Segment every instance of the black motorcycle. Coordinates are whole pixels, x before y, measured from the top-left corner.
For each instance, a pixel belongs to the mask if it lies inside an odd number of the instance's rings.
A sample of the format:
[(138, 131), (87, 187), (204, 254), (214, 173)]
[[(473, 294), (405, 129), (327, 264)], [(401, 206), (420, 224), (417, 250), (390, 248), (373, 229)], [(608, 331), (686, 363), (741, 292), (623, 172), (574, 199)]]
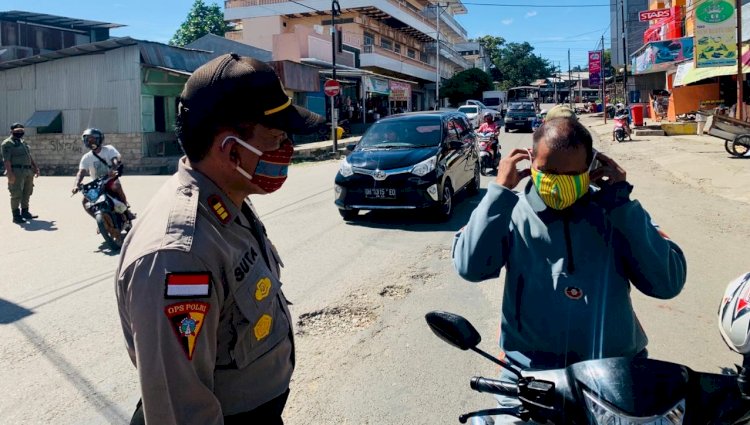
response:
[(95, 218), (100, 233), (111, 250), (120, 250), (125, 237), (132, 226), (130, 221), (125, 213), (127, 210), (127, 206), (107, 192), (106, 185), (112, 177), (108, 176), (102, 176), (87, 183), (78, 185), (78, 191), (82, 193), (84, 197), (84, 207), (89, 214)]
[(475, 351), (506, 369), (517, 377), (517, 384), (477, 376), (471, 379), (470, 386), (475, 391), (517, 398), (520, 402), (518, 407), (489, 409), (461, 415), (458, 420), (464, 424), (471, 418), (473, 424), (494, 424), (494, 415), (511, 415), (523, 420), (543, 423), (584, 425), (635, 424), (641, 425), (740, 424), (750, 423), (750, 356), (745, 356), (743, 367), (738, 369), (739, 373), (719, 374), (696, 372), (683, 365), (644, 358), (609, 358), (579, 362), (562, 369), (528, 372), (523, 372), (476, 347), (482, 341), (479, 333), (465, 318), (451, 313), (434, 311), (426, 315), (427, 322), (433, 332), (442, 340), (463, 350)]

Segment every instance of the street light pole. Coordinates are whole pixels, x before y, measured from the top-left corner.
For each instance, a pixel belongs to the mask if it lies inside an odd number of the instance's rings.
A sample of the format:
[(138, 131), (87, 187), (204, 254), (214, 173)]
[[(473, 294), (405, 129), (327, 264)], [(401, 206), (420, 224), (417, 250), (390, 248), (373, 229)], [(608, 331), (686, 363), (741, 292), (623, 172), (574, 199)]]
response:
[[(340, 6), (338, 0), (332, 0), (331, 7), (331, 31), (332, 53), (332, 79), (337, 82), (336, 67), (337, 42), (338, 32), (336, 29), (336, 22), (335, 20), (336, 16), (340, 14)], [(331, 96), (331, 128), (333, 145), (333, 154), (335, 157), (338, 153), (338, 142), (337, 137), (338, 115), (335, 108), (335, 96)]]
[(622, 36), (622, 51), (624, 67), (623, 78), (623, 89), (624, 103), (626, 107), (628, 104), (627, 81), (627, 68), (628, 56), (626, 44), (626, 31), (624, 15), (624, 0), (621, 0), (621, 14)]
[(436, 97), (435, 102), (435, 110), (439, 110), (440, 96), (439, 98), (440, 84), (440, 24), (440, 17), (441, 7), (440, 3), (436, 3), (436, 25), (437, 29), (436, 36), (436, 89), (435, 93)]

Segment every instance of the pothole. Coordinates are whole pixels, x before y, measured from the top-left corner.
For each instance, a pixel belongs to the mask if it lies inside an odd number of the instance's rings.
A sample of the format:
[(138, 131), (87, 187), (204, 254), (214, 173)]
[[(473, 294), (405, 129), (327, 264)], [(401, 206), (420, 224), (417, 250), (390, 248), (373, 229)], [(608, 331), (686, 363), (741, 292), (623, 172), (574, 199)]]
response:
[(406, 275), (405, 277), (408, 281), (413, 282), (420, 282), (424, 284), (431, 282), (437, 275), (437, 273), (426, 271), (415, 271)]
[(376, 321), (377, 315), (373, 307), (365, 306), (333, 306), (300, 315), (296, 325), (296, 334), (302, 336), (336, 335), (356, 331), (367, 327)]
[(385, 297), (397, 299), (406, 297), (412, 290), (407, 286), (395, 285), (388, 285), (382, 289), (379, 293), (380, 296)]

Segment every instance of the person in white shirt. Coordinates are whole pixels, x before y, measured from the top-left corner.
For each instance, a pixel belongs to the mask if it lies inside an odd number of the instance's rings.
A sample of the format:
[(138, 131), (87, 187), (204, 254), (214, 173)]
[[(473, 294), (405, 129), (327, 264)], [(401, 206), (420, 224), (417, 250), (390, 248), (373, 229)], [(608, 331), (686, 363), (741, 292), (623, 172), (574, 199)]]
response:
[(79, 169), (76, 178), (75, 185), (72, 192), (76, 193), (84, 177), (87, 175), (94, 179), (108, 174), (111, 178), (106, 185), (106, 189), (119, 200), (129, 207), (124, 213), (130, 221), (136, 217), (130, 210), (130, 207), (119, 179), (119, 172), (121, 171), (122, 163), (120, 154), (112, 145), (103, 145), (104, 139), (104, 134), (101, 130), (94, 128), (90, 128), (83, 131), (82, 138), (85, 147), (91, 150), (84, 154), (79, 165)]

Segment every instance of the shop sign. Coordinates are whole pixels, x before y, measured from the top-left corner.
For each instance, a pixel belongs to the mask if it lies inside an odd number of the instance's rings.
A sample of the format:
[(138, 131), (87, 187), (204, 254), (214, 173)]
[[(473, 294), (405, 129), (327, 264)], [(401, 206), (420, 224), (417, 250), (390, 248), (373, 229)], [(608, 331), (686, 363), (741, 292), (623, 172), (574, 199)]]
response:
[(685, 37), (677, 39), (653, 42), (649, 43), (632, 61), (632, 66), (635, 74), (640, 74), (659, 71), (663, 71), (674, 66), (674, 62), (679, 62), (693, 59), (693, 47), (694, 45), (692, 37)]
[(641, 22), (659, 19), (670, 18), (672, 17), (671, 9), (660, 9), (656, 10), (651, 10), (643, 11), (639, 12), (639, 19)]
[(737, 55), (736, 12), (734, 3), (724, 0), (706, 0), (696, 7), (695, 11), (696, 23), (695, 30), (696, 52), (695, 60), (697, 68), (704, 67), (736, 65)]
[(602, 51), (589, 51), (589, 61), (588, 65), (589, 71), (589, 86), (599, 86), (601, 83), (601, 75)]
[(365, 79), (366, 87), (366, 91), (374, 93), (389, 95), (390, 91), (389, 81), (385, 79), (381, 79), (373, 77), (368, 77)]
[(405, 101), (407, 102), (411, 100), (411, 88), (410, 84), (402, 82), (394, 81), (390, 81), (390, 97), (389, 95), (391, 101)]

